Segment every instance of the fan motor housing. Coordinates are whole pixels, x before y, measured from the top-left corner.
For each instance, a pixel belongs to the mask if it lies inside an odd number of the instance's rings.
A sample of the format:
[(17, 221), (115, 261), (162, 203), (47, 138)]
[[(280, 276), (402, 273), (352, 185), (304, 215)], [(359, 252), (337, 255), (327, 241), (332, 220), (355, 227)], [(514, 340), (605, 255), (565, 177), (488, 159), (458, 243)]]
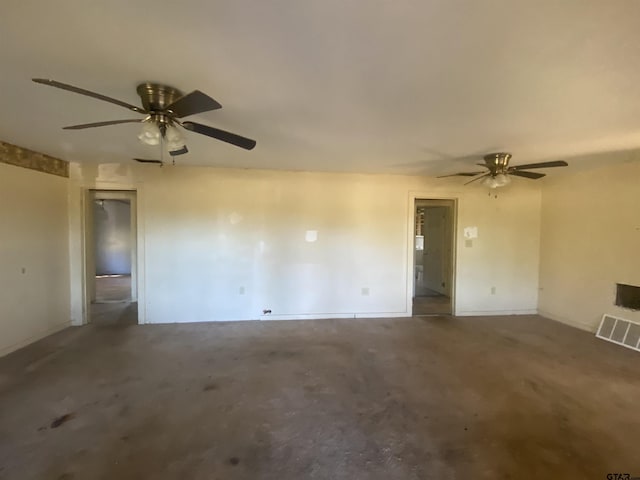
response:
[(494, 153), (488, 154), (483, 157), (486, 164), (493, 176), (500, 173), (506, 173), (509, 165), (509, 161), (512, 156), (510, 153), (502, 152)]
[(137, 86), (137, 92), (141, 99), (144, 109), (150, 112), (165, 112), (167, 107), (183, 96), (183, 93), (177, 89), (166, 85), (151, 83), (143, 83)]

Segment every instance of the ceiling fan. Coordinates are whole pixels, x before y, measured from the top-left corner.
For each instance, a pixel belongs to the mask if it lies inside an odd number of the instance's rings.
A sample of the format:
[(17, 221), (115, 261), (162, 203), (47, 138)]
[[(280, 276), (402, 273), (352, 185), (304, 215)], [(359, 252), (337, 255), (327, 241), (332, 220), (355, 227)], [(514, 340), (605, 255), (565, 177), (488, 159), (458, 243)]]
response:
[[(53, 80), (47, 79), (33, 78), (33, 82), (58, 88), (91, 97), (123, 107), (146, 116), (141, 119), (130, 119), (106, 121), (62, 127), (68, 130), (76, 130), (127, 123), (142, 123), (142, 128), (138, 137), (141, 142), (148, 145), (159, 145), (165, 142), (169, 153), (173, 156), (184, 154), (188, 151), (182, 135), (178, 127), (223, 141), (247, 150), (253, 149), (257, 141), (222, 130), (195, 122), (180, 120), (184, 117), (217, 109), (222, 107), (217, 101), (198, 90), (185, 95), (177, 89), (164, 85), (152, 83), (144, 83), (137, 86), (137, 92), (141, 99), (142, 107), (140, 107), (87, 90)], [(162, 161), (153, 161), (148, 163), (157, 163)]]
[(509, 161), (512, 156), (510, 153), (501, 152), (488, 154), (484, 156), (484, 164), (480, 163), (476, 164), (486, 168), (489, 171), (471, 172), (462, 172), (454, 174), (436, 177), (441, 178), (456, 176), (475, 177), (464, 185), (483, 179), (482, 183), (490, 188), (497, 188), (508, 185), (511, 181), (510, 176), (517, 176), (532, 179), (540, 179), (547, 174), (526, 171), (524, 170), (568, 166), (568, 163), (564, 161), (553, 161), (536, 163), (513, 166), (509, 166)]

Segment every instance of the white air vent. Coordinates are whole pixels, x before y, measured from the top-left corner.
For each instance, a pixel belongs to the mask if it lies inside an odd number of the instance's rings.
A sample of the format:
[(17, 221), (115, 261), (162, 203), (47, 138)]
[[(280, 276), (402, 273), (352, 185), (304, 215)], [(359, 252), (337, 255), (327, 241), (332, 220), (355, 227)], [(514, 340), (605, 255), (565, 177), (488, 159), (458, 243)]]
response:
[(596, 334), (597, 337), (635, 350), (640, 352), (640, 323), (605, 314), (602, 318), (600, 325)]

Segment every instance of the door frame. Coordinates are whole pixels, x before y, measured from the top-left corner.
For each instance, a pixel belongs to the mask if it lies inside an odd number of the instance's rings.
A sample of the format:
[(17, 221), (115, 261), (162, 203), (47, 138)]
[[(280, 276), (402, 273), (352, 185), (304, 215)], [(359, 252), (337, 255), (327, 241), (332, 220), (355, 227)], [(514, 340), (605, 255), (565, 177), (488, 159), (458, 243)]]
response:
[(90, 323), (91, 317), (92, 300), (95, 290), (95, 248), (93, 234), (93, 215), (94, 201), (100, 199), (129, 200), (130, 204), (132, 245), (131, 252), (132, 256), (131, 269), (131, 301), (138, 302), (137, 324), (144, 324), (144, 310), (139, 307), (144, 298), (143, 281), (143, 253), (142, 249), (144, 233), (141, 228), (140, 214), (138, 210), (139, 198), (139, 192), (137, 188), (105, 188), (96, 186), (95, 188), (83, 188), (81, 196), (82, 243), (82, 293), (83, 301), (82, 324)]
[(415, 221), (416, 201), (426, 200), (437, 201), (447, 201), (452, 202), (451, 235), (452, 248), (451, 249), (451, 277), (450, 281), (451, 289), (451, 315), (456, 316), (457, 262), (456, 264), (458, 242), (457, 238), (458, 214), (458, 208), (459, 198), (455, 196), (440, 195), (436, 196), (432, 194), (416, 192), (410, 192), (408, 205), (407, 260), (407, 284), (406, 288), (407, 294), (406, 307), (408, 312), (413, 316), (413, 297), (415, 281), (414, 267), (415, 255)]

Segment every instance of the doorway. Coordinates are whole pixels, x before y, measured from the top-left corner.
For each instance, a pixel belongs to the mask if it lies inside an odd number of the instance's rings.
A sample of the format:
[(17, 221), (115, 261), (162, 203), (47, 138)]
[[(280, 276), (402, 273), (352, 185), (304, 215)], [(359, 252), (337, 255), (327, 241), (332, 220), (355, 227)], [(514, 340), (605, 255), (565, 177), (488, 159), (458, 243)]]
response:
[(87, 220), (87, 279), (89, 306), (89, 322), (100, 322), (106, 319), (120, 323), (137, 323), (137, 276), (136, 267), (137, 263), (136, 234), (136, 193), (132, 191), (111, 191), (91, 190), (88, 197)]
[(413, 261), (413, 315), (451, 315), (453, 310), (454, 234), (455, 200), (420, 200), (416, 199), (414, 210), (414, 232), (415, 236)]

